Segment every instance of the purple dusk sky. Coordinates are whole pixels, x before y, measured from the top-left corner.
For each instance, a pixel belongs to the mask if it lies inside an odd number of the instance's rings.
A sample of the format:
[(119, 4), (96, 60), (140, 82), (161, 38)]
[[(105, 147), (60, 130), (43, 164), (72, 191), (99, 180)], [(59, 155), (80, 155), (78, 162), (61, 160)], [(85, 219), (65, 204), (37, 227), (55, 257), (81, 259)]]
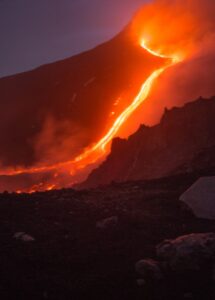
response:
[(0, 0), (0, 77), (1, 77), (31, 69), (43, 64), (65, 58), (91, 48), (109, 39), (119, 32), (128, 22), (137, 9), (147, 1), (145, 0)]

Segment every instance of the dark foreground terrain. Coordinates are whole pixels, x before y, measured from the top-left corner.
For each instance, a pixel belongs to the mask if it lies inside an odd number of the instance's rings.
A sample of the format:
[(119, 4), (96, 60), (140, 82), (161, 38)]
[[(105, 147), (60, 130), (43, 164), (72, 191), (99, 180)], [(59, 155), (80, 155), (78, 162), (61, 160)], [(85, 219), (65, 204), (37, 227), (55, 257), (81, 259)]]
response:
[(164, 285), (161, 293), (156, 293), (156, 286), (143, 288), (137, 284), (137, 275), (135, 271), (135, 263), (139, 260), (146, 257), (155, 258), (155, 246), (166, 238), (174, 238), (180, 235), (196, 232), (215, 232), (215, 222), (195, 218), (190, 210), (177, 199), (199, 175), (184, 175), (160, 180), (117, 183), (95, 189), (79, 191), (68, 189), (43, 193), (27, 194), (18, 195), (5, 193), (0, 195), (0, 299), (73, 299), (117, 300), (154, 299), (172, 300), (177, 299), (215, 299), (213, 285), (202, 276), (195, 278), (170, 278)]

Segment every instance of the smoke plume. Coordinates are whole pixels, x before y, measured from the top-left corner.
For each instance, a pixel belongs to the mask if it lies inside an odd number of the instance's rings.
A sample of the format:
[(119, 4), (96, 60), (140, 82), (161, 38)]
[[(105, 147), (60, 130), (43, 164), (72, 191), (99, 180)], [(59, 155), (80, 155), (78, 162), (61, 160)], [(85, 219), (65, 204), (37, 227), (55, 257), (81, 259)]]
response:
[(170, 108), (174, 106), (180, 106), (189, 101), (196, 100), (199, 96), (208, 97), (215, 95), (215, 13), (215, 2), (210, 0), (156, 0), (151, 3), (143, 7), (137, 14), (132, 23), (131, 32), (135, 40), (140, 41), (144, 39), (148, 47), (162, 54), (170, 56), (177, 55), (182, 58), (182, 62), (175, 66), (166, 70), (155, 83), (150, 96), (140, 109), (134, 113), (126, 130), (120, 135), (124, 136), (127, 135), (128, 127), (131, 133), (142, 123), (152, 125), (158, 122), (163, 112), (165, 107)]

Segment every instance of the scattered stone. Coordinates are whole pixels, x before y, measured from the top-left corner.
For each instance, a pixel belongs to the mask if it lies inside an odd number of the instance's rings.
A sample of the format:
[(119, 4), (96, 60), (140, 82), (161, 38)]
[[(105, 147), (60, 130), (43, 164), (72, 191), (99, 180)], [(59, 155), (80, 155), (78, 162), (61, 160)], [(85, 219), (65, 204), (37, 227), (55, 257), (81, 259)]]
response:
[(215, 264), (213, 266), (212, 275), (212, 279), (215, 283)]
[(35, 241), (35, 237), (34, 239), (31, 235), (24, 233), (26, 232), (18, 232), (14, 234), (14, 238), (18, 240), (23, 240), (21, 241), (28, 242)]
[(96, 227), (100, 229), (106, 229), (111, 227), (115, 227), (117, 225), (118, 221), (118, 217), (117, 216), (113, 216), (99, 221), (96, 223)]
[(213, 262), (215, 258), (215, 233), (200, 233), (198, 234), (191, 234), (179, 237), (174, 240), (166, 240), (157, 246), (157, 255), (159, 259), (166, 261), (172, 270), (177, 271), (191, 270), (192, 271), (196, 270), (200, 270), (205, 264)]
[(185, 299), (192, 299), (193, 298), (193, 294), (191, 293), (185, 293), (184, 296)]
[(43, 294), (43, 299), (48, 299), (48, 292), (46, 290)]
[(144, 278), (142, 279), (149, 280), (161, 280), (163, 277), (163, 275), (158, 262), (154, 260), (150, 259), (145, 259), (137, 262), (135, 266), (136, 272)]
[(138, 286), (141, 287), (143, 287), (146, 283), (147, 282), (143, 279), (137, 279), (137, 281), (136, 281)]

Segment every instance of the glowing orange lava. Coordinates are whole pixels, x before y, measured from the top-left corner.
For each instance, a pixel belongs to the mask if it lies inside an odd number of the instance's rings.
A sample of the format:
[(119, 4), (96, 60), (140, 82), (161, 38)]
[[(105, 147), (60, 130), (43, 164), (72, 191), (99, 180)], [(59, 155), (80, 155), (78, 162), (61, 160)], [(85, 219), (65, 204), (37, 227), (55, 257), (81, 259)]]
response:
[[(108, 131), (97, 143), (86, 149), (82, 153), (72, 160), (66, 162), (55, 164), (56, 165), (38, 167), (27, 169), (7, 170), (0, 173), (0, 175), (5, 175), (12, 176), (26, 173), (30, 174), (42, 172), (47, 172), (53, 170), (66, 169), (70, 174), (74, 174), (76, 171), (84, 168), (88, 165), (93, 163), (97, 161), (102, 157), (107, 154), (108, 151), (107, 146), (116, 135), (121, 127), (126, 121), (129, 117), (143, 102), (147, 98), (149, 94), (153, 84), (158, 77), (163, 72), (168, 68), (179, 62), (180, 58), (176, 56), (172, 57), (168, 57), (162, 54), (157, 53), (152, 50), (148, 48), (143, 39), (140, 42), (141, 47), (153, 55), (163, 58), (168, 59), (169, 63), (165, 66), (154, 71), (143, 84), (139, 92), (132, 102), (117, 118), (111, 127)], [(36, 185), (27, 192), (33, 192), (37, 190), (52, 190), (57, 186), (54, 184), (40, 184), (40, 186)], [(19, 189), (18, 193), (22, 192)], [(54, 177), (56, 179), (56, 172)]]

